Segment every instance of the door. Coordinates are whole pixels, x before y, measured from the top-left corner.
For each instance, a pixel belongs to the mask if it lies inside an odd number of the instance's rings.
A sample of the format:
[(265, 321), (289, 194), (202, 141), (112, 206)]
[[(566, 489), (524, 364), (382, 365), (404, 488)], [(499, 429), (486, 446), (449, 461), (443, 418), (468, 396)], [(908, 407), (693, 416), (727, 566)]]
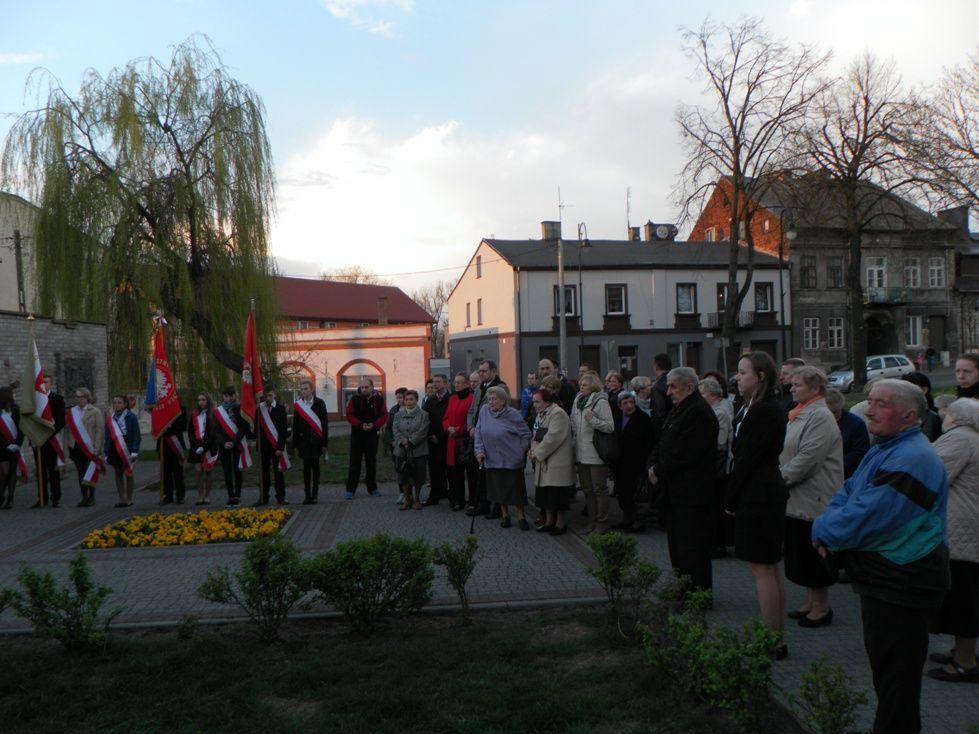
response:
[(928, 320), (928, 338), (927, 345), (939, 352), (943, 351), (947, 349), (946, 340), (946, 316), (931, 316)]
[(867, 360), (867, 379), (877, 378), (882, 377), (884, 372), (883, 367), (883, 357), (876, 357)]
[(586, 345), (582, 347), (579, 345), (579, 365), (587, 363), (594, 370), (601, 373), (600, 355), (601, 350), (599, 345)]
[(701, 363), (700, 359), (701, 355), (701, 342), (688, 342), (686, 345), (684, 366), (693, 368), (700, 375), (701, 367)]
[(884, 359), (884, 366), (883, 373), (886, 378), (896, 378), (901, 376), (902, 371), (896, 357), (892, 356), (886, 356)]

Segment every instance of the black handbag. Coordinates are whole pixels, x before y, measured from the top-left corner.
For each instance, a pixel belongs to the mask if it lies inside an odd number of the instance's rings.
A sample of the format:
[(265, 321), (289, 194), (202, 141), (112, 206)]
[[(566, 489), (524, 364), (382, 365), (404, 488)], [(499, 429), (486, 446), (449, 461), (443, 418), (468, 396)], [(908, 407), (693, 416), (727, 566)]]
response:
[(613, 464), (618, 460), (620, 455), (618, 439), (615, 433), (604, 433), (597, 430), (593, 430), (592, 443), (601, 460), (607, 464)]

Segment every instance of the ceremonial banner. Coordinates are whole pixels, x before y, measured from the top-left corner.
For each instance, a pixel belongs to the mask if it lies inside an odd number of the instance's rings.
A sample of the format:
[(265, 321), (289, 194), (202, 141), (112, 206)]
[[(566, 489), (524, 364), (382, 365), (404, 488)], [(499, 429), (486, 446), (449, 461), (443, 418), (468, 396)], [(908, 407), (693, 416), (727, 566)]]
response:
[(263, 381), (261, 376), (260, 361), (255, 330), (254, 313), (249, 313), (246, 325), (245, 348), (243, 358), (241, 402), (240, 407), (242, 417), (248, 422), (250, 427), (254, 429), (257, 397), (259, 401), (264, 391)]
[(151, 430), (154, 438), (159, 438), (162, 434), (181, 413), (173, 374), (169, 364), (165, 342), (163, 328), (166, 323), (164, 319), (158, 317), (156, 331), (153, 338), (153, 353), (145, 399), (146, 406), (151, 409)]
[[(22, 397), (20, 429), (35, 447), (43, 445), (54, 432), (54, 420), (43, 378), (43, 373), (33, 331), (33, 321), (32, 319), (28, 348), (28, 356), (23, 383), (25, 387)], [(27, 388), (29, 384), (33, 389)]]

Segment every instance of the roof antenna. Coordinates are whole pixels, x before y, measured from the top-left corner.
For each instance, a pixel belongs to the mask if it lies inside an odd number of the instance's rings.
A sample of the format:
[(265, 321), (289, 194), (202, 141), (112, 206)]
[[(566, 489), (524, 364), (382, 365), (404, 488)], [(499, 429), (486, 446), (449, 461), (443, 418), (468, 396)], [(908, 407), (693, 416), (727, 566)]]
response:
[(631, 232), (631, 223), (630, 219), (631, 209), (631, 187), (626, 187), (626, 212), (627, 232)]

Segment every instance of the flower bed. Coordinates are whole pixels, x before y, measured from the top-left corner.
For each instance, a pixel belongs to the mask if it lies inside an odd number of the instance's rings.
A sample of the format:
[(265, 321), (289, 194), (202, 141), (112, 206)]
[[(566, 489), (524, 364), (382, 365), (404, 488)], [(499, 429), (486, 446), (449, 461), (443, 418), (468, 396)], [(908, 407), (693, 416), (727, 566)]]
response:
[(290, 511), (285, 509), (256, 510), (252, 509), (237, 509), (212, 512), (204, 511), (191, 513), (163, 514), (158, 513), (132, 517), (92, 531), (83, 540), (82, 547), (88, 549), (124, 547), (157, 547), (187, 545), (198, 545), (227, 542), (245, 542), (272, 535), (280, 529), (291, 515)]

